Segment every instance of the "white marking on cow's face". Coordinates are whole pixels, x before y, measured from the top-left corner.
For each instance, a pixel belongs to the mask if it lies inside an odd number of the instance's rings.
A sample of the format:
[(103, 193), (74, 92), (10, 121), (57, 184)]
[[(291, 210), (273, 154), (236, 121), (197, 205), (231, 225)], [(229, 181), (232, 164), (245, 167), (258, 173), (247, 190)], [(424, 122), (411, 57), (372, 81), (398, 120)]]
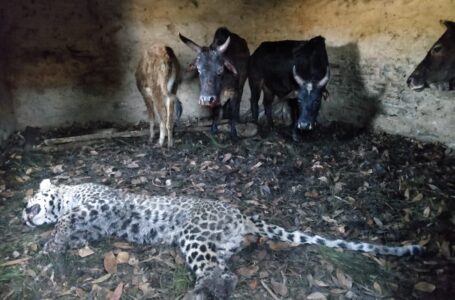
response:
[(307, 82), (306, 87), (308, 94), (310, 94), (313, 88), (313, 84), (312, 83), (308, 83)]

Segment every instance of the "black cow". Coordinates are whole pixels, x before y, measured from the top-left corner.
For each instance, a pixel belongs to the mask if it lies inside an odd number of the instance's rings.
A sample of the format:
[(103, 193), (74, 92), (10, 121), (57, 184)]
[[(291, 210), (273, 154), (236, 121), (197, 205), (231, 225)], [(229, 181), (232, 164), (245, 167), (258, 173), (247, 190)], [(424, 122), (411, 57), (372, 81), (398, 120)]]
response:
[(213, 119), (211, 130), (212, 134), (216, 133), (220, 116), (220, 110), (223, 104), (230, 102), (231, 137), (236, 139), (237, 135), (235, 124), (239, 116), (240, 103), (247, 74), (248, 61), (250, 53), (246, 41), (236, 34), (231, 32), (226, 28), (223, 27), (216, 30), (213, 41), (209, 47), (202, 47), (179, 33), (180, 38), (183, 42), (197, 53), (195, 60), (190, 66), (197, 69), (199, 74), (201, 90), (199, 100), (199, 104), (211, 107)]
[(314, 128), (319, 110), (322, 96), (326, 91), (325, 87), (330, 77), (328, 58), (325, 46), (325, 38), (318, 36), (308, 41), (300, 41), (290, 40), (271, 42), (263, 42), (255, 51), (250, 58), (248, 70), (248, 75), (251, 92), (251, 108), (253, 121), (258, 122), (258, 103), (262, 89), (264, 96), (263, 100), (265, 112), (269, 126), (273, 127), (272, 110), (272, 103), (275, 95), (280, 98), (289, 97), (292, 111), (293, 125), (293, 140), (299, 140), (298, 130), (310, 130)]
[(450, 21), (441, 21), (448, 28), (445, 32), (432, 47), (423, 60), (412, 73), (407, 80), (407, 83), (410, 88), (416, 91), (421, 91), (427, 87), (436, 88), (440, 90), (455, 90), (455, 23)]

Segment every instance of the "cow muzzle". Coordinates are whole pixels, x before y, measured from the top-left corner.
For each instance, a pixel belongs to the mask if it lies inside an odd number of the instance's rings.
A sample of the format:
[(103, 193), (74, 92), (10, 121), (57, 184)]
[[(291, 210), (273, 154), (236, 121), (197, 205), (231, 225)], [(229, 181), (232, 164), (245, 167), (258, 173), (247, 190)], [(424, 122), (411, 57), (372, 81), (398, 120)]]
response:
[(215, 107), (213, 106), (218, 106), (220, 105), (220, 101), (218, 97), (214, 96), (200, 96), (199, 100), (199, 104), (204, 106)]
[(312, 122), (301, 122), (301, 121), (297, 123), (297, 128), (300, 130), (312, 130), (315, 126), (316, 125)]
[(416, 70), (410, 75), (406, 82), (407, 82), (408, 87), (412, 89), (412, 90), (419, 91), (423, 90), (427, 85), (425, 81), (422, 76), (420, 71)]

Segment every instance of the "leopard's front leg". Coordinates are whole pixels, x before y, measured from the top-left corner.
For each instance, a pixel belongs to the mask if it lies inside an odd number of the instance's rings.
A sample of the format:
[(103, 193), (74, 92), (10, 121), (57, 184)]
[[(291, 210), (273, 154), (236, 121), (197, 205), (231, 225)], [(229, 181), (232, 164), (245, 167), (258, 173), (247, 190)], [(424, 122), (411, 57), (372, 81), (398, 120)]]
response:
[(66, 215), (62, 216), (57, 223), (51, 235), (51, 239), (44, 245), (44, 252), (53, 253), (57, 253), (65, 251), (68, 248), (73, 249), (82, 247), (87, 244), (89, 240), (97, 240), (101, 235), (100, 228), (93, 224), (83, 215), (81, 215), (79, 210), (75, 209), (75, 210)]

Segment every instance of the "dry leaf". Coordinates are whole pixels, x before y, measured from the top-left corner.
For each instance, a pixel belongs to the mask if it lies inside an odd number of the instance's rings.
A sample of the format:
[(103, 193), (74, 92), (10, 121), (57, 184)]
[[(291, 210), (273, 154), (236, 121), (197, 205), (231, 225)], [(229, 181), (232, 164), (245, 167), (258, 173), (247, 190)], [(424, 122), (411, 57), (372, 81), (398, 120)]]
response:
[(247, 189), (251, 187), (254, 183), (255, 182), (251, 181), (247, 183), (244, 185), (244, 188)]
[(411, 202), (417, 202), (422, 200), (423, 199), (423, 195), (422, 193), (418, 193), (412, 200)]
[(261, 162), (256, 163), (254, 166), (253, 166), (249, 169), (252, 170), (253, 170), (258, 168), (264, 164)]
[(336, 220), (331, 218), (327, 216), (322, 216), (322, 218), (325, 222), (330, 223), (336, 224), (337, 222)]
[(60, 165), (53, 166), (51, 169), (54, 174), (61, 173), (63, 172), (63, 166), (62, 164), (58, 164)]
[(0, 264), (0, 267), (10, 266), (20, 264), (27, 262), (30, 258), (28, 257), (26, 258), (22, 258), (14, 260), (13, 260)]
[(81, 299), (85, 299), (86, 297), (86, 293), (83, 289), (79, 288), (76, 288), (75, 291), (77, 296)]
[(450, 249), (450, 245), (449, 241), (443, 241), (441, 245), (440, 246), (440, 251), (441, 253), (444, 257), (445, 258), (449, 260), (451, 258)]
[(428, 218), (430, 216), (431, 210), (429, 206), (425, 208), (423, 212), (424, 217)]
[(421, 281), (423, 282), (419, 282), (414, 285), (414, 289), (419, 290), (417, 291), (427, 292), (431, 293), (432, 292), (435, 290), (436, 286), (430, 283)]
[(95, 284), (100, 283), (105, 281), (111, 277), (111, 274), (109, 273), (107, 274), (106, 274), (92, 281), (92, 284)]
[(373, 219), (377, 226), (382, 227), (383, 227), (383, 223), (382, 222), (379, 218), (375, 217), (373, 217)]
[(125, 242), (116, 242), (112, 245), (114, 245), (114, 247), (124, 250), (132, 249), (134, 247)]
[(228, 153), (224, 155), (222, 162), (225, 163), (229, 161), (232, 157), (232, 154), (230, 153)]
[(123, 292), (123, 282), (120, 282), (114, 291), (110, 298), (110, 300), (120, 300)]
[(104, 266), (105, 270), (109, 273), (116, 273), (117, 271), (117, 261), (115, 256), (112, 251), (108, 252), (104, 255)]
[(329, 285), (321, 280), (317, 279), (315, 279), (312, 281), (314, 285), (316, 285), (320, 287), (325, 287), (329, 286)]
[(342, 294), (346, 292), (346, 290), (345, 289), (335, 288), (334, 289), (330, 289), (330, 293), (340, 295), (338, 294)]
[(374, 290), (379, 294), (382, 294), (382, 289), (380, 285), (378, 284), (380, 283), (374, 282), (373, 285)]
[(78, 255), (83, 258), (91, 255), (95, 253), (94, 251), (87, 246), (85, 246), (85, 247), (78, 250)]
[(274, 292), (284, 297), (288, 294), (288, 289), (284, 283), (277, 282), (272, 279), (271, 282), (272, 288)]
[(258, 280), (257, 279), (253, 279), (253, 280), (247, 282), (248, 286), (252, 289), (253, 289), (253, 290), (257, 288), (258, 284)]
[(314, 292), (312, 293), (306, 297), (306, 299), (313, 300), (325, 300), (327, 299), (325, 295), (319, 292)]
[(314, 191), (308, 191), (304, 193), (305, 197), (313, 198), (317, 198), (319, 197), (319, 193), (317, 191), (313, 190)]
[(255, 265), (251, 265), (253, 266), (247, 266), (241, 267), (236, 270), (236, 273), (242, 276), (246, 277), (250, 277), (257, 273), (259, 269), (259, 267)]
[(117, 254), (117, 263), (119, 264), (128, 263), (129, 259), (129, 253), (124, 251), (122, 251)]
[(340, 286), (344, 287), (348, 289), (351, 289), (352, 287), (352, 280), (347, 277), (340, 269), (337, 269), (336, 272), (336, 276)]

